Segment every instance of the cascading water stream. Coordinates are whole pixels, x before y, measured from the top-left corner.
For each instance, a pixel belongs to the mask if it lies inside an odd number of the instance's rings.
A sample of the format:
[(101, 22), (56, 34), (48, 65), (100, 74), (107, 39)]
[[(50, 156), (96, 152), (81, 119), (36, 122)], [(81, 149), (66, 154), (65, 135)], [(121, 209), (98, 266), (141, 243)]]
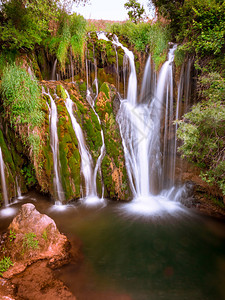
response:
[(56, 80), (56, 76), (57, 78), (56, 73), (57, 59), (55, 59), (53, 66), (51, 77), (51, 80)]
[(58, 117), (57, 112), (57, 108), (55, 102), (52, 97), (50, 93), (47, 93), (43, 91), (43, 94), (47, 95), (49, 98), (51, 103), (51, 107), (47, 104), (49, 109), (49, 113), (50, 131), (50, 135), (51, 147), (53, 155), (53, 161), (54, 173), (53, 184), (56, 202), (57, 205), (62, 204), (65, 199), (60, 176), (60, 172), (59, 151), (59, 145), (57, 129)]
[(15, 179), (16, 183), (17, 198), (19, 199), (23, 199), (20, 186), (18, 182), (18, 179), (16, 175), (16, 181)]
[(119, 41), (117, 36), (115, 34), (113, 37), (112, 43), (118, 47), (121, 47), (124, 51), (129, 60), (131, 70), (128, 82), (128, 92), (127, 99), (129, 99), (129, 103), (133, 105), (135, 105), (137, 100), (137, 81), (136, 70), (134, 60), (134, 56), (132, 52), (122, 45)]
[(119, 84), (120, 80), (119, 71), (119, 63), (118, 58), (117, 47), (114, 45), (116, 56), (116, 87), (118, 92), (119, 90)]
[[(86, 98), (91, 107), (95, 114), (98, 120), (99, 124), (101, 128), (101, 134), (102, 144), (99, 157), (98, 157), (94, 170), (94, 182), (96, 186), (97, 174), (98, 171), (101, 175), (101, 164), (105, 154), (105, 146), (104, 135), (103, 130), (101, 125), (101, 121), (94, 107), (95, 101), (97, 99), (98, 93), (98, 87), (97, 68), (97, 63), (95, 58), (95, 65), (94, 63), (95, 69), (95, 78), (93, 84), (95, 84), (96, 90), (96, 94), (93, 100), (92, 96), (91, 98), (91, 93), (89, 89), (89, 85), (88, 66), (87, 59), (86, 62), (86, 69), (87, 83), (87, 87)], [(104, 192), (104, 185), (102, 181), (102, 198), (103, 200)]]
[(4, 205), (6, 208), (9, 204), (9, 201), (8, 196), (6, 183), (5, 174), (5, 166), (3, 158), (1, 146), (0, 148), (0, 167), (1, 177), (1, 181), (3, 196)]
[(65, 101), (65, 104), (71, 120), (72, 126), (76, 135), (78, 141), (78, 145), (81, 158), (81, 172), (84, 178), (85, 184), (85, 195), (83, 195), (87, 198), (97, 197), (96, 185), (96, 181), (94, 180), (93, 163), (92, 158), (86, 146), (82, 130), (73, 113), (73, 107), (74, 103), (73, 102), (70, 98), (69, 93), (65, 90), (67, 97)]
[[(96, 99), (97, 99), (99, 91), (98, 86), (97, 70), (97, 61), (98, 60), (94, 59), (95, 74), (95, 78), (93, 84), (94, 86), (95, 84), (96, 94), (95, 92), (94, 103)], [(88, 83), (87, 85), (87, 91), (88, 89)], [(88, 78), (88, 73), (87, 75)], [(88, 70), (86, 71), (88, 72)]]
[(169, 50), (168, 57), (168, 61), (164, 63), (159, 75), (159, 81), (158, 79), (156, 98), (158, 99), (159, 105), (163, 105), (160, 109), (163, 113), (163, 108), (165, 112), (164, 122), (163, 157), (163, 162), (161, 183), (161, 187), (165, 189), (171, 188), (174, 184), (175, 165), (173, 158), (173, 154), (175, 150), (174, 139), (171, 138), (173, 134), (174, 127), (173, 122), (173, 67), (172, 63), (174, 58), (174, 53), (177, 47), (176, 45)]
[[(192, 60), (190, 58), (187, 63), (183, 63), (180, 74), (180, 78), (178, 84), (177, 96), (176, 111), (176, 115), (175, 120), (178, 121), (183, 114), (187, 113), (190, 103), (191, 87), (190, 83), (191, 73), (190, 75), (191, 71)], [(174, 149), (173, 158), (174, 170), (176, 165), (178, 165), (181, 170), (184, 168), (182, 166), (183, 162), (179, 160), (179, 165), (177, 162), (177, 154), (176, 156), (177, 148), (177, 134), (178, 124), (177, 121), (175, 125), (174, 142)], [(180, 172), (180, 182), (181, 180), (181, 176), (182, 172)]]

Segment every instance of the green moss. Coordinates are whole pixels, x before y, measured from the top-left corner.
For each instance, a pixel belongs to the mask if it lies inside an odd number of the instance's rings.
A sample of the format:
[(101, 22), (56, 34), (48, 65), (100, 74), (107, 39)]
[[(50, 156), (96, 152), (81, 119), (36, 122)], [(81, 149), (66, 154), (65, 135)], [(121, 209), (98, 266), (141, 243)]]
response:
[[(104, 133), (106, 150), (106, 154), (102, 162), (102, 172), (105, 188), (105, 195), (113, 199), (118, 199), (118, 197), (122, 200), (126, 200), (130, 193), (130, 189), (128, 185), (128, 180), (125, 167), (124, 152), (123, 154), (122, 142), (118, 125), (116, 122), (115, 117), (113, 113), (113, 102), (116, 94), (116, 90), (108, 84), (104, 83), (100, 89), (100, 93), (96, 102), (96, 110), (101, 120)], [(114, 171), (117, 173), (116, 177), (121, 177), (116, 179), (111, 178)], [(121, 179), (123, 188), (122, 190), (121, 186)], [(118, 184), (120, 190), (118, 192)]]
[(182, 46), (178, 46), (175, 52), (174, 61), (176, 66), (179, 67), (182, 65), (185, 59), (186, 55), (187, 52), (184, 50)]
[(101, 128), (98, 120), (93, 110), (86, 101), (86, 105), (84, 101), (80, 94), (76, 97), (72, 95), (71, 94), (70, 98), (74, 101), (75, 105), (77, 108), (74, 112), (76, 116), (76, 118), (80, 125), (83, 131), (86, 141), (88, 148), (90, 151), (93, 159), (95, 163), (100, 153), (100, 149), (102, 145), (101, 132)]
[[(46, 172), (47, 176), (52, 179), (53, 171), (52, 172), (53, 168), (53, 156), (51, 148), (49, 139), (48, 138), (46, 146), (43, 147), (43, 151), (44, 155), (45, 158), (43, 167)], [(52, 183), (52, 180), (51, 181)]]
[(105, 95), (108, 99), (109, 97), (109, 87), (107, 83), (106, 82), (102, 84), (100, 88), (100, 92), (104, 92)]
[(87, 89), (87, 85), (86, 82), (82, 82), (79, 86), (79, 90), (81, 91), (85, 91), (85, 93)]
[[(7, 134), (5, 137), (0, 129), (0, 144), (2, 151), (4, 161), (5, 165), (5, 174), (7, 187), (8, 197), (10, 199), (15, 196), (16, 192), (16, 179), (17, 179), (23, 193), (27, 191), (25, 183), (25, 179), (22, 173), (22, 169), (24, 164), (24, 160), (22, 156), (18, 153), (14, 147), (14, 145), (20, 144), (19, 143), (18, 137), (17, 140), (15, 134), (13, 136), (11, 129), (7, 127)], [(1, 186), (0, 184), (0, 188), (1, 190)]]
[(59, 99), (56, 103), (58, 109), (60, 106), (61, 113), (59, 116), (58, 126), (59, 146), (59, 150), (61, 170), (61, 178), (66, 200), (70, 200), (74, 198), (80, 198), (80, 156), (79, 152), (77, 139), (72, 126), (69, 115), (63, 102)]
[(113, 187), (114, 189), (114, 184), (112, 178), (110, 165), (111, 159), (110, 161), (110, 156), (107, 154), (106, 154), (103, 159), (102, 164), (102, 173), (104, 181), (105, 189), (105, 197), (109, 197), (110, 195), (110, 190), (112, 193)]
[(15, 172), (15, 168), (14, 163), (12, 159), (11, 153), (8, 149), (5, 142), (2, 131), (0, 129), (0, 145), (2, 149), (3, 156), (5, 164), (6, 164), (6, 163), (10, 165), (11, 169)]
[(66, 100), (67, 96), (65, 90), (62, 85), (57, 85), (56, 89), (56, 93), (58, 96), (64, 100)]

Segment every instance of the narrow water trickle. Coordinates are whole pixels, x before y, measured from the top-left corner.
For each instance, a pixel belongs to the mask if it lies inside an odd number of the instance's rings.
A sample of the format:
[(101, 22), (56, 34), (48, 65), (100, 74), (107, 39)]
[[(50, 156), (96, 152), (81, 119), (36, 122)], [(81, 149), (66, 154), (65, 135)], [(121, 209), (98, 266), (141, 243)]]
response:
[(83, 196), (87, 199), (90, 198), (97, 198), (96, 183), (94, 176), (93, 167), (93, 161), (91, 156), (87, 148), (82, 130), (74, 115), (73, 110), (74, 103), (73, 102), (70, 98), (69, 93), (65, 90), (67, 97), (65, 101), (65, 104), (71, 120), (72, 126), (76, 135), (78, 141), (78, 145), (81, 159), (81, 172), (84, 178), (85, 184), (85, 192)]
[(56, 80), (57, 79), (56, 76), (57, 78), (56, 74), (57, 59), (55, 59), (53, 66), (51, 77), (51, 80)]
[(168, 56), (168, 60), (164, 64), (160, 72), (157, 87), (156, 96), (160, 105), (162, 105), (160, 109), (163, 112), (164, 109), (164, 126), (163, 149), (163, 154), (162, 158), (163, 162), (162, 168), (161, 189), (168, 189), (174, 186), (175, 180), (175, 166), (173, 158), (173, 154), (175, 151), (174, 139), (172, 139), (174, 132), (173, 115), (174, 117), (173, 106), (173, 65), (172, 63), (174, 59), (174, 53), (177, 47), (175, 44), (169, 51)]
[(47, 95), (49, 97), (51, 104), (51, 106), (48, 105), (49, 111), (50, 132), (50, 142), (53, 155), (54, 179), (53, 177), (53, 180), (54, 194), (56, 200), (56, 204), (62, 204), (65, 199), (64, 194), (64, 193), (61, 181), (60, 172), (59, 150), (59, 145), (57, 129), (58, 117), (57, 112), (57, 108), (55, 102), (52, 97), (50, 93), (43, 92), (43, 94)]
[[(102, 144), (99, 157), (98, 157), (94, 170), (94, 181), (96, 185), (97, 175), (98, 171), (99, 172), (101, 176), (101, 164), (105, 154), (105, 144), (104, 135), (102, 127), (101, 121), (94, 107), (95, 101), (97, 99), (98, 95), (98, 87), (97, 68), (97, 63), (95, 58), (94, 60), (95, 74), (95, 78), (93, 84), (95, 85), (96, 89), (96, 93), (94, 98), (91, 97), (91, 93), (89, 87), (89, 81), (88, 64), (86, 60), (86, 69), (87, 85), (86, 98), (91, 107), (95, 114), (98, 120), (101, 130), (101, 134)], [(102, 179), (102, 200), (104, 196), (104, 184)]]
[(6, 181), (5, 176), (5, 166), (3, 158), (2, 151), (2, 150), (0, 146), (0, 164), (1, 180), (2, 190), (4, 205), (6, 208), (9, 204), (9, 200), (8, 197)]
[(16, 185), (17, 197), (18, 199), (22, 199), (23, 198), (22, 195), (20, 186), (18, 180), (17, 176), (16, 178)]

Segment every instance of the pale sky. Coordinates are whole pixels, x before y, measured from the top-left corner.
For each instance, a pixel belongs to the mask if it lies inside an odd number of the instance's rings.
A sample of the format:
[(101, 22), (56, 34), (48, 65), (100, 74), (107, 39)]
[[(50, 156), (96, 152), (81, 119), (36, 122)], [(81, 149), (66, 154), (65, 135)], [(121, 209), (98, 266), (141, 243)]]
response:
[[(126, 20), (128, 19), (128, 15), (126, 9), (124, 8), (124, 4), (129, 0), (90, 0), (91, 5), (85, 5), (85, 7), (74, 7), (73, 11), (82, 15), (87, 19), (94, 19), (113, 20), (119, 21), (122, 20)], [(149, 11), (147, 6), (148, 0), (139, 0), (138, 2), (143, 5), (147, 14), (148, 15), (149, 15)]]

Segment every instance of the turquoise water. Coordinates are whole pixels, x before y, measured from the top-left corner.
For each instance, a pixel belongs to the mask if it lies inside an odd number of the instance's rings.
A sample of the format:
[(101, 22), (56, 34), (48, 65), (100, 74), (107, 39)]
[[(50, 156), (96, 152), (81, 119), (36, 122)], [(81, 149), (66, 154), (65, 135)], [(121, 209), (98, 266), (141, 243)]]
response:
[[(16, 210), (25, 202), (32, 202), (40, 212), (47, 214), (55, 220), (61, 232), (65, 233), (74, 244), (79, 237), (82, 245), (83, 259), (81, 263), (73, 263), (56, 271), (57, 276), (62, 279), (80, 300), (108, 300), (112, 299), (119, 300), (183, 300), (187, 299), (200, 300), (225, 300), (225, 222), (206, 217), (201, 217), (187, 209), (171, 214), (165, 213), (161, 216), (145, 216), (126, 213), (126, 205), (108, 201), (106, 206), (92, 207), (87, 207), (77, 204), (71, 206), (64, 210), (55, 210), (50, 201), (46, 198), (36, 193), (30, 193), (24, 200), (12, 206)], [(0, 228), (2, 232), (7, 227), (13, 216), (6, 217), (1, 213), (1, 219)]]

